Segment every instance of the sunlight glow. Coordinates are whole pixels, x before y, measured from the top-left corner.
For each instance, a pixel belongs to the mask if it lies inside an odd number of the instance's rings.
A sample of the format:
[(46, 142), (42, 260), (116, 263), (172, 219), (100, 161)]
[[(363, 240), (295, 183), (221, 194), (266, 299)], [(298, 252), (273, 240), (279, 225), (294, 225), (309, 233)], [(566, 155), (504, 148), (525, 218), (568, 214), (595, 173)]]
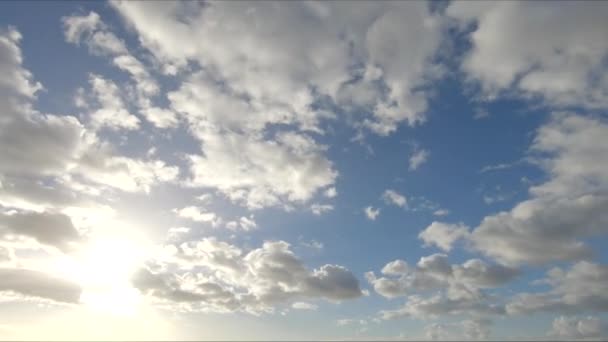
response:
[(93, 309), (118, 315), (134, 315), (137, 311), (137, 307), (141, 301), (141, 297), (139, 291), (131, 286), (130, 279), (132, 272), (145, 260), (146, 250), (143, 245), (128, 239), (116, 237), (101, 237), (93, 240), (72, 257), (62, 259), (58, 267), (61, 273), (81, 285), (83, 289), (81, 296), (81, 302)]

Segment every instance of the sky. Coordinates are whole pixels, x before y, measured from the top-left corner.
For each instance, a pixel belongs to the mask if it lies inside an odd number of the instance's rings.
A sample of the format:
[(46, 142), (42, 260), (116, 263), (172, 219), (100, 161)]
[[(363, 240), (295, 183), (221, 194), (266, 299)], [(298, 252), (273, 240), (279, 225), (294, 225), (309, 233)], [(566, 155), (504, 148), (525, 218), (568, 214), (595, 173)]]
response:
[(608, 2), (466, 1), (315, 2), (311, 1), (193, 2), (131, 1), (1, 1), (0, 10), (0, 340), (511, 340), (606, 339), (608, 335), (608, 86)]

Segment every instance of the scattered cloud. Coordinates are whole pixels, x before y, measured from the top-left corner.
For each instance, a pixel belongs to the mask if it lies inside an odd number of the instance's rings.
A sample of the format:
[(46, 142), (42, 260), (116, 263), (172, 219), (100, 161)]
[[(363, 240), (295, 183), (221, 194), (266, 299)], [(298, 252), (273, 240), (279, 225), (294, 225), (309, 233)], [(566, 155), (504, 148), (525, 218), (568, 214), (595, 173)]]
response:
[(469, 237), (469, 227), (463, 224), (451, 224), (435, 221), (434, 221), (417, 236), (422, 240), (423, 240), (426, 246), (430, 246), (434, 245), (444, 251), (449, 252), (456, 241)]
[(0, 291), (8, 291), (20, 294), (27, 297), (34, 297), (51, 300), (56, 302), (69, 303), (78, 303), (80, 298), (81, 290), (80, 286), (74, 283), (56, 278), (49, 274), (27, 269), (0, 268), (0, 274), (3, 280), (0, 284)]
[(144, 267), (133, 277), (133, 284), (143, 292), (160, 300), (185, 304), (189, 303), (188, 310), (214, 311), (218, 312), (237, 311), (259, 313), (272, 311), (277, 304), (293, 302), (291, 305), (302, 306), (301, 300), (321, 298), (334, 302), (356, 298), (362, 295), (358, 282), (352, 273), (342, 266), (327, 264), (312, 270), (307, 269), (302, 262), (290, 249), (290, 245), (283, 241), (267, 241), (260, 247), (246, 252), (237, 247), (213, 238), (205, 238), (198, 241), (192, 241), (166, 247), (174, 251), (169, 259), (151, 260), (152, 264), (169, 262), (178, 268), (173, 272), (159, 272)]
[(370, 220), (374, 221), (380, 214), (380, 209), (378, 208), (374, 209), (373, 207), (369, 206), (365, 208), (364, 207), (364, 212), (367, 218)]
[(388, 189), (383, 193), (382, 198), (387, 204), (390, 204), (395, 205), (402, 208), (407, 208), (408, 205), (406, 197), (392, 189)]
[(418, 169), (422, 164), (426, 163), (430, 155), (430, 151), (423, 149), (418, 149), (410, 156), (409, 161), (409, 169), (413, 171)]

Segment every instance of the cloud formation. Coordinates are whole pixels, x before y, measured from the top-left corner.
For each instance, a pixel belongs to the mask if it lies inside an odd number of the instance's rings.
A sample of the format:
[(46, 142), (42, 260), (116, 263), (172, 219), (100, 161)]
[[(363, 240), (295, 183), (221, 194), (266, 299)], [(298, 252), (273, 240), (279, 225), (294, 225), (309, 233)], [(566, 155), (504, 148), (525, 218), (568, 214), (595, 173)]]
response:
[[(205, 238), (199, 241), (192, 241), (165, 247), (172, 252), (169, 258), (150, 261), (159, 269), (142, 268), (133, 278), (133, 285), (145, 293), (165, 301), (180, 303), (189, 303), (188, 310), (215, 311), (219, 312), (234, 311), (241, 311), (253, 313), (272, 312), (275, 306), (289, 303), (302, 310), (302, 299), (324, 299), (334, 302), (357, 298), (362, 295), (357, 278), (343, 266), (328, 264), (312, 270), (307, 269), (300, 259), (290, 249), (290, 245), (283, 241), (267, 241), (260, 247), (247, 252), (237, 247), (213, 238)], [(308, 304), (307, 309), (314, 307)]]

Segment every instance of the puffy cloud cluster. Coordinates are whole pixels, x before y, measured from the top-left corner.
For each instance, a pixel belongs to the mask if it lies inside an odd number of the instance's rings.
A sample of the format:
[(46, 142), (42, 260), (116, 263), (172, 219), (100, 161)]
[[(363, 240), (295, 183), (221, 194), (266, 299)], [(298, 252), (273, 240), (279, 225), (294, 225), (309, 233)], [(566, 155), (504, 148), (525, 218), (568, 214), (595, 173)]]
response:
[(601, 339), (605, 338), (608, 331), (608, 327), (605, 322), (602, 322), (599, 318), (590, 316), (581, 318), (561, 316), (553, 320), (552, 327), (548, 334), (551, 337), (559, 339), (574, 339), (578, 340), (595, 339)]
[(548, 271), (547, 277), (540, 282), (550, 285), (551, 290), (544, 292), (518, 294), (507, 306), (507, 311), (512, 314), (539, 312), (560, 312), (566, 314), (576, 314), (588, 312), (608, 312), (608, 266), (593, 263), (584, 261), (575, 264), (568, 269), (554, 268)]
[[(366, 4), (356, 11), (340, 3), (294, 3), (274, 4), (270, 2), (246, 3), (145, 3), (113, 2), (113, 6), (137, 33), (142, 46), (150, 52), (166, 74), (180, 76), (193, 69), (197, 70), (184, 78), (178, 88), (168, 94), (171, 109), (184, 118), (190, 132), (201, 144), (201, 153), (190, 157), (192, 186), (218, 189), (233, 201), (254, 209), (272, 206), (286, 207), (308, 201), (318, 194), (331, 188), (338, 174), (324, 155), (325, 147), (317, 143), (313, 134), (324, 132), (323, 122), (336, 116), (326, 102), (338, 106), (348, 113), (372, 113), (358, 121), (366, 128), (383, 135), (391, 133), (403, 122), (413, 125), (425, 121), (427, 95), (419, 88), (438, 73), (431, 61), (441, 41), (441, 22), (425, 3), (378, 2)], [(318, 207), (313, 212), (321, 213), (324, 208)]]
[(456, 323), (432, 323), (424, 327), (424, 335), (426, 339), (431, 340), (484, 340), (488, 339), (490, 332), (490, 326), (492, 322), (490, 320), (481, 318), (482, 319), (466, 320)]
[(531, 149), (532, 159), (550, 175), (547, 181), (530, 188), (531, 198), (520, 203), (510, 210), (487, 216), (471, 231), (466, 227), (435, 222), (420, 233), (419, 237), (428, 245), (434, 245), (448, 252), (454, 243), (460, 239), (467, 241), (471, 247), (505, 264), (539, 264), (563, 260), (574, 260), (591, 257), (592, 252), (584, 242), (586, 238), (608, 234), (608, 213), (605, 209), (608, 204), (608, 123), (601, 118), (562, 113), (552, 115), (549, 121), (538, 129)]
[[(160, 87), (158, 83), (152, 76), (145, 65), (130, 52), (123, 40), (117, 37), (95, 12), (91, 12), (87, 15), (73, 15), (62, 18), (66, 41), (77, 45), (85, 44), (92, 54), (104, 57), (110, 58), (113, 65), (130, 75), (133, 81), (135, 89), (135, 95), (126, 98), (130, 101), (134, 99), (140, 112), (146, 119), (159, 128), (175, 127), (177, 123), (177, 116), (172, 110), (155, 106), (151, 97), (158, 95), (160, 91)], [(91, 75), (90, 84), (94, 97), (100, 107), (90, 115), (94, 127), (101, 127), (105, 126), (114, 129), (125, 129), (132, 130), (140, 128), (140, 120), (126, 109), (124, 99), (118, 86), (111, 81), (105, 79), (98, 75)], [(90, 104), (83, 97), (81, 105), (87, 108)]]
[(164, 257), (152, 260), (133, 277), (133, 285), (143, 292), (164, 302), (174, 303), (184, 310), (196, 310), (221, 312), (232, 311), (242, 311), (252, 313), (271, 312), (277, 304), (290, 304), (297, 309), (314, 309), (313, 304), (301, 302), (306, 299), (325, 299), (333, 302), (356, 298), (362, 295), (357, 278), (343, 266), (327, 264), (313, 270), (307, 269), (300, 259), (290, 250), (290, 245), (283, 241), (267, 241), (260, 247), (247, 252), (233, 245), (211, 238), (205, 238), (199, 241), (186, 242), (179, 245), (169, 245), (165, 248), (168, 252)]
[(461, 239), (469, 237), (469, 228), (462, 224), (452, 224), (434, 221), (429, 226), (419, 233), (418, 237), (423, 240), (426, 246), (430, 246), (434, 245), (444, 251), (449, 252), (452, 248), (455, 242)]
[(595, 108), (605, 107), (608, 90), (608, 79), (605, 72), (605, 57), (608, 52), (608, 44), (603, 38), (608, 32), (603, 22), (608, 12), (608, 5), (601, 2), (582, 3), (571, 1), (562, 3), (551, 3), (542, 5), (534, 2), (506, 2), (488, 3), (481, 6), (467, 2), (455, 2), (450, 4), (446, 11), (448, 15), (459, 20), (464, 25), (476, 22), (476, 27), (470, 36), (472, 47), (465, 57), (462, 68), (471, 79), (479, 83), (484, 95), (492, 97), (503, 91), (513, 90), (525, 96), (540, 96), (549, 104), (555, 106), (566, 106), (571, 105)]
[[(461, 264), (450, 264), (446, 255), (442, 254), (434, 254), (429, 256), (421, 258), (415, 267), (410, 267), (404, 260), (395, 260), (385, 265), (381, 271), (384, 276), (378, 278), (373, 272), (367, 272), (366, 277), (377, 293), (388, 298), (408, 296), (405, 306), (396, 310), (381, 312), (382, 316), (385, 320), (400, 317), (433, 317), (448, 314), (470, 314), (475, 315), (504, 313), (504, 307), (490, 303), (489, 296), (482, 289), (495, 288), (507, 283), (519, 275), (519, 270), (499, 265), (492, 265), (478, 259), (471, 259)], [(434, 291), (440, 291), (436, 294), (426, 297), (420, 296)]]

